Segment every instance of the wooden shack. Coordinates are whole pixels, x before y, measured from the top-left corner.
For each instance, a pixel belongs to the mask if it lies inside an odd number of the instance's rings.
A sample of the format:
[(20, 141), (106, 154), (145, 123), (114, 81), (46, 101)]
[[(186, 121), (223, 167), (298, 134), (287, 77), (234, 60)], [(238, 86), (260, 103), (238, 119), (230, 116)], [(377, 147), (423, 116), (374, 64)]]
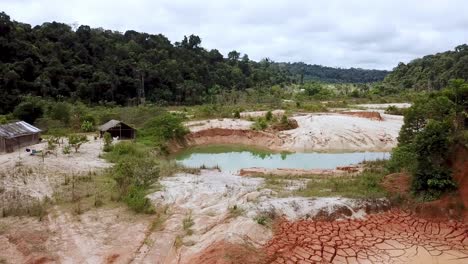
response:
[(106, 132), (110, 133), (113, 138), (119, 137), (117, 138), (121, 139), (134, 139), (136, 136), (136, 130), (130, 126), (118, 120), (110, 120), (104, 124), (99, 127), (100, 134), (101, 138)]
[(9, 153), (14, 151), (17, 149), (39, 143), (41, 130), (23, 121), (11, 123), (8, 124), (0, 125), (0, 153), (5, 152)]

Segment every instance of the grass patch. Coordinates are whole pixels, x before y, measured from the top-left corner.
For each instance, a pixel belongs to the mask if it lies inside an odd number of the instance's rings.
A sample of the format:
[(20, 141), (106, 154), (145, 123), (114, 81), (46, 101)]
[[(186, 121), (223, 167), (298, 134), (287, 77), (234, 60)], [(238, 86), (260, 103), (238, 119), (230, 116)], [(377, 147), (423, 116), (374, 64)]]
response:
[(306, 187), (295, 192), (296, 195), (307, 197), (339, 196), (353, 198), (378, 198), (386, 196), (386, 193), (380, 184), (385, 174), (377, 171), (368, 169), (356, 176), (347, 176), (330, 178), (312, 179), (307, 182)]
[(189, 236), (193, 234), (193, 230), (191, 228), (194, 224), (194, 222), (191, 213), (190, 213), (183, 219), (182, 224), (182, 226), (185, 233), (185, 235), (187, 235)]
[(254, 218), (254, 222), (255, 221), (260, 225), (262, 225), (268, 227), (272, 227), (274, 221), (277, 217), (276, 213), (273, 207), (269, 209), (260, 211)]
[(228, 218), (236, 218), (244, 214), (245, 212), (245, 210), (239, 206), (235, 205), (233, 206), (228, 208)]

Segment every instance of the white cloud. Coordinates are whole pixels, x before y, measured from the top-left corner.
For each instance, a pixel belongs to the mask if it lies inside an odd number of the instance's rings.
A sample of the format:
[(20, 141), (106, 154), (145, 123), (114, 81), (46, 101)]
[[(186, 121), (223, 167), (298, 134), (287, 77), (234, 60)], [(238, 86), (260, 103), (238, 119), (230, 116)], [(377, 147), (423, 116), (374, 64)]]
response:
[(217, 48), (224, 54), (234, 49), (248, 54), (250, 58), (258, 60), (265, 57), (278, 61), (303, 61), (307, 63), (341, 67), (353, 67), (391, 69), (400, 61), (406, 62), (419, 56), (451, 49), (460, 44), (468, 42), (468, 1), (458, 0), (402, 0), (386, 1), (364, 0), (330, 0), (326, 1), (290, 0), (214, 0), (200, 1), (178, 0), (136, 0), (130, 1), (108, 0), (0, 0), (0, 8), (15, 20), (35, 25), (54, 20), (60, 22), (85, 24), (90, 26), (122, 31), (130, 29), (156, 34), (162, 33), (172, 41), (180, 41), (184, 35), (195, 34), (202, 38), (203, 46), (209, 49)]

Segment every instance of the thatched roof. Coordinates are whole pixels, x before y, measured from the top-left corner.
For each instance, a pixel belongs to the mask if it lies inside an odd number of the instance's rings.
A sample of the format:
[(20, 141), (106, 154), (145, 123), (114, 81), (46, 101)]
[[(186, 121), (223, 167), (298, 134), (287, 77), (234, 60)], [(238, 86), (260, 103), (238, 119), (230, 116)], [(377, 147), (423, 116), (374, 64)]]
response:
[(0, 137), (9, 138), (19, 137), (20, 136), (34, 134), (39, 133), (42, 131), (38, 128), (33, 126), (28, 123), (23, 121), (18, 121), (20, 122), (11, 123), (3, 125), (0, 125)]

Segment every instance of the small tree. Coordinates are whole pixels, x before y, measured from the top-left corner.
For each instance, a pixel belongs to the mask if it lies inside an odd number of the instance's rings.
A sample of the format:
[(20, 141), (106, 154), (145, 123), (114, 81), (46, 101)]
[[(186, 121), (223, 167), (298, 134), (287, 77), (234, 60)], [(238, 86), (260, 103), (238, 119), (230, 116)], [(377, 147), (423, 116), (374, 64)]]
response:
[(273, 115), (271, 111), (268, 111), (265, 116), (265, 118), (267, 121), (271, 121), (273, 117)]
[(112, 137), (110, 133), (109, 132), (105, 132), (103, 137), (104, 139), (104, 146), (103, 150), (106, 152), (108, 152), (112, 150)]
[(68, 144), (75, 149), (75, 153), (77, 153), (82, 144), (88, 142), (86, 135), (70, 135), (68, 138)]

